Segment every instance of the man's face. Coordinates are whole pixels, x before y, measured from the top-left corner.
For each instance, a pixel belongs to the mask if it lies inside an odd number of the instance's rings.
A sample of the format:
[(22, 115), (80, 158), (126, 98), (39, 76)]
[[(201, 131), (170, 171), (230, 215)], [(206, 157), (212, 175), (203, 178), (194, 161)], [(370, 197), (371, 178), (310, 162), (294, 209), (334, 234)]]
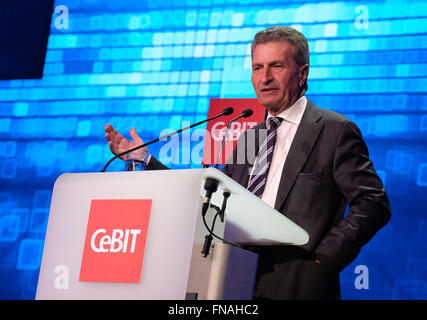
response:
[(259, 101), (273, 116), (277, 115), (292, 105), (300, 96), (301, 88), (304, 84), (308, 73), (308, 65), (298, 66), (294, 60), (295, 49), (293, 45), (287, 42), (281, 41), (276, 41), (257, 45), (254, 50), (252, 58), (252, 83)]

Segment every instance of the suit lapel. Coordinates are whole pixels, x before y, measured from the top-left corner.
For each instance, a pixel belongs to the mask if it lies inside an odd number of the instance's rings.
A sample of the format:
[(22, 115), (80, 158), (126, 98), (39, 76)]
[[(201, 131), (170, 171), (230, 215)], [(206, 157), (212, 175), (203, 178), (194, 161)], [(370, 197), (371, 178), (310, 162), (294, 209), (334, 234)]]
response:
[(279, 210), (287, 198), (290, 190), (294, 183), (298, 174), (302, 169), (323, 126), (322, 116), (318, 108), (311, 101), (307, 99), (307, 105), (304, 113), (294, 138), (292, 143), (284, 165), (275, 204), (275, 209)]

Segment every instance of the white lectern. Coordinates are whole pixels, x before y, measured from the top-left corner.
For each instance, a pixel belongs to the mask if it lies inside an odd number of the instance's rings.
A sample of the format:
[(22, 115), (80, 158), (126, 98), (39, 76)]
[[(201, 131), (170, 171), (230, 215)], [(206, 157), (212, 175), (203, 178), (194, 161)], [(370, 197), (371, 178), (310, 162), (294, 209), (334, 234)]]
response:
[[(256, 254), (231, 246), (216, 242), (207, 258), (202, 258), (200, 252), (204, 237), (208, 232), (203, 225), (200, 215), (201, 202), (205, 192), (203, 187), (206, 177), (213, 177), (220, 181), (218, 191), (212, 196), (212, 203), (221, 207), (224, 189), (232, 192), (228, 200), (224, 225), (217, 221), (215, 233), (228, 240), (239, 243), (304, 245), (308, 240), (308, 234), (301, 228), (218, 170), (213, 168), (206, 169), (166, 170), (134, 172), (90, 173), (69, 173), (61, 175), (57, 180), (54, 187), (36, 298), (45, 299), (186, 299), (186, 293), (197, 293), (198, 299), (250, 299), (257, 259)], [(95, 282), (79, 282), (79, 276), (91, 203), (92, 199), (151, 199), (152, 202), (140, 283)], [(208, 211), (206, 217), (211, 220), (213, 212)]]

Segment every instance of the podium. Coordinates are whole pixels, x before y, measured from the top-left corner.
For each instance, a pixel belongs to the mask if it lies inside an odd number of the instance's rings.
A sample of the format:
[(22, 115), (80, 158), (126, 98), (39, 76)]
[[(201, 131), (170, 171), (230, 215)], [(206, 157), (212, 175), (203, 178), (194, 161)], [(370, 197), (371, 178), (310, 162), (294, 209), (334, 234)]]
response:
[[(216, 222), (215, 233), (226, 240), (242, 244), (279, 244), (302, 245), (308, 242), (308, 235), (303, 229), (275, 210), (217, 169), (164, 170), (133, 172), (88, 173), (67, 173), (60, 176), (54, 186), (37, 291), (36, 299), (150, 299), (179, 300), (188, 298), (207, 299), (251, 299), (257, 262), (257, 254), (217, 241), (213, 242), (210, 254), (206, 257), (201, 257), (201, 247), (208, 232), (203, 223), (200, 212), (205, 192), (203, 186), (206, 178), (216, 178), (219, 182), (218, 191), (213, 194), (211, 203), (221, 208), (224, 189), (231, 193), (227, 203), (224, 223)], [(84, 251), (92, 200), (127, 200), (151, 200), (151, 207), (145, 241), (145, 248), (139, 282), (133, 283), (90, 281), (79, 281)], [(109, 237), (101, 239), (100, 252), (111, 244), (114, 248), (114, 241)], [(209, 209), (206, 215), (209, 227), (215, 210)]]

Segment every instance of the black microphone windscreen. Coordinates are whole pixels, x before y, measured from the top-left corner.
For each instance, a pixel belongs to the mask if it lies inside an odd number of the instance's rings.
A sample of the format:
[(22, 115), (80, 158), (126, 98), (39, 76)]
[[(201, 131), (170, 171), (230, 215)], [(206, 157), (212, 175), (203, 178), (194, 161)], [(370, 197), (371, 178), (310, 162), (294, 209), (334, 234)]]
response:
[(235, 110), (231, 107), (227, 107), (229, 108), (225, 108), (222, 113), (224, 114), (222, 115), (229, 115), (233, 113), (234, 111)]
[(244, 118), (246, 118), (252, 115), (253, 114), (253, 110), (251, 109), (247, 109), (243, 111), (242, 114)]

